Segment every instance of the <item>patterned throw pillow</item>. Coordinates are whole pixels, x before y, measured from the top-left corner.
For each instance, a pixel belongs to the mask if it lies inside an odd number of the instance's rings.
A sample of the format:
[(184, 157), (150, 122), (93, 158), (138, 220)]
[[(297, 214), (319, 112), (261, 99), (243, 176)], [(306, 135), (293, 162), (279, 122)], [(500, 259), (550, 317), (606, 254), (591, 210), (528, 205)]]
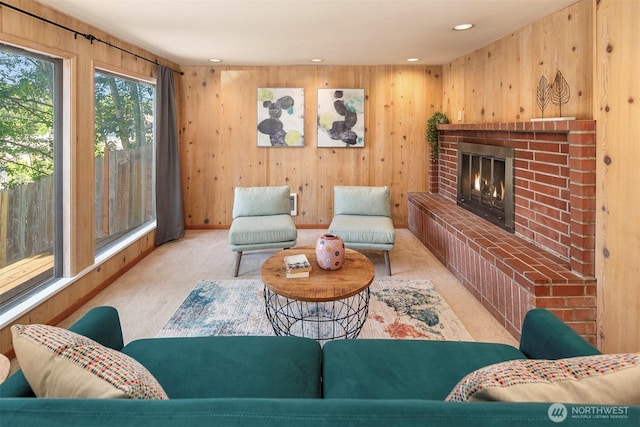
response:
[(640, 354), (606, 354), (554, 360), (539, 360), (529, 359), (508, 361), (488, 366), (472, 372), (460, 381), (447, 397), (447, 401), (493, 401), (516, 402), (551, 402), (593, 404), (623, 404), (636, 405), (640, 403)]
[(15, 352), (19, 364), (36, 397), (81, 398), (124, 398), (147, 399), (169, 399), (162, 387), (148, 371), (140, 363), (128, 356), (112, 349), (103, 346), (88, 338), (64, 329), (46, 325), (36, 324), (32, 325), (15, 325), (11, 327)]

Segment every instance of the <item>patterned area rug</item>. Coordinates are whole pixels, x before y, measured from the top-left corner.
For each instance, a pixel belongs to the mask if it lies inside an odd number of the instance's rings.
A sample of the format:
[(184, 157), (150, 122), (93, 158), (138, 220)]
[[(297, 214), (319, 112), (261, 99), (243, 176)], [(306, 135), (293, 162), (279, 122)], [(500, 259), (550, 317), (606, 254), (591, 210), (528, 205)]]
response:
[[(371, 286), (371, 294), (368, 317), (358, 338), (420, 339), (439, 340), (473, 341), (468, 332), (443, 299), (428, 280), (394, 279), (376, 279)], [(262, 282), (256, 279), (250, 280), (205, 280), (199, 282), (157, 336), (162, 337), (231, 335), (275, 335), (266, 316)]]

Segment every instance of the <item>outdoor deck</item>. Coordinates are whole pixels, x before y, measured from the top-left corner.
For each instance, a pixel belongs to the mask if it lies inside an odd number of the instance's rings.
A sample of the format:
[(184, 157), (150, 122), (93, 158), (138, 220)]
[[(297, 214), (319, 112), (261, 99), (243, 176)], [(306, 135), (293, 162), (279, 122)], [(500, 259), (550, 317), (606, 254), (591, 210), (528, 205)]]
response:
[(2, 295), (6, 294), (27, 281), (53, 268), (54, 259), (53, 254), (40, 254), (17, 262), (0, 269), (0, 299), (2, 299)]

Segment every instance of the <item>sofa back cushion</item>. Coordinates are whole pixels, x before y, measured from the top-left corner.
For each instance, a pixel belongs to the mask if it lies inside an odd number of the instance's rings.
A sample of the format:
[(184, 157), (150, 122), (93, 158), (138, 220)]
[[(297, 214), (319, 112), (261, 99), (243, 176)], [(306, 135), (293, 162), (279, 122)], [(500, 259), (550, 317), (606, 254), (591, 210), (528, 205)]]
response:
[(287, 186), (269, 186), (265, 187), (236, 187), (234, 195), (233, 218), (249, 216), (263, 216), (270, 215), (289, 214), (291, 210), (290, 199), (290, 188)]
[(393, 340), (357, 339), (355, 340), (336, 340), (325, 343), (323, 347), (323, 397), (331, 399), (420, 399), (443, 400), (458, 382), (467, 374), (488, 365), (508, 360), (524, 359), (524, 355), (512, 346), (503, 344), (451, 341), (421, 340)]
[(380, 187), (362, 186), (334, 186), (334, 215), (358, 215), (381, 216), (391, 217), (390, 196), (388, 187), (384, 186)]
[(207, 336), (203, 337), (170, 337), (139, 339), (127, 344), (122, 351), (142, 363), (161, 384), (171, 399), (242, 398), (321, 398), (321, 372), (322, 354), (320, 344), (314, 339), (288, 336)]

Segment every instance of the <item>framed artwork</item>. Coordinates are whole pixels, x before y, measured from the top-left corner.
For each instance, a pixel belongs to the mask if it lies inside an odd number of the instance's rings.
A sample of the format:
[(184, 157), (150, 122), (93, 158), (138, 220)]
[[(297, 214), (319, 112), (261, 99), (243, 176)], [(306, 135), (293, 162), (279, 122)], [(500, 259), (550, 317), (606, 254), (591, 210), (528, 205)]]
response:
[(318, 89), (317, 134), (317, 147), (364, 147), (365, 116), (364, 105), (364, 89)]
[(257, 146), (262, 147), (304, 147), (304, 88), (257, 88)]

